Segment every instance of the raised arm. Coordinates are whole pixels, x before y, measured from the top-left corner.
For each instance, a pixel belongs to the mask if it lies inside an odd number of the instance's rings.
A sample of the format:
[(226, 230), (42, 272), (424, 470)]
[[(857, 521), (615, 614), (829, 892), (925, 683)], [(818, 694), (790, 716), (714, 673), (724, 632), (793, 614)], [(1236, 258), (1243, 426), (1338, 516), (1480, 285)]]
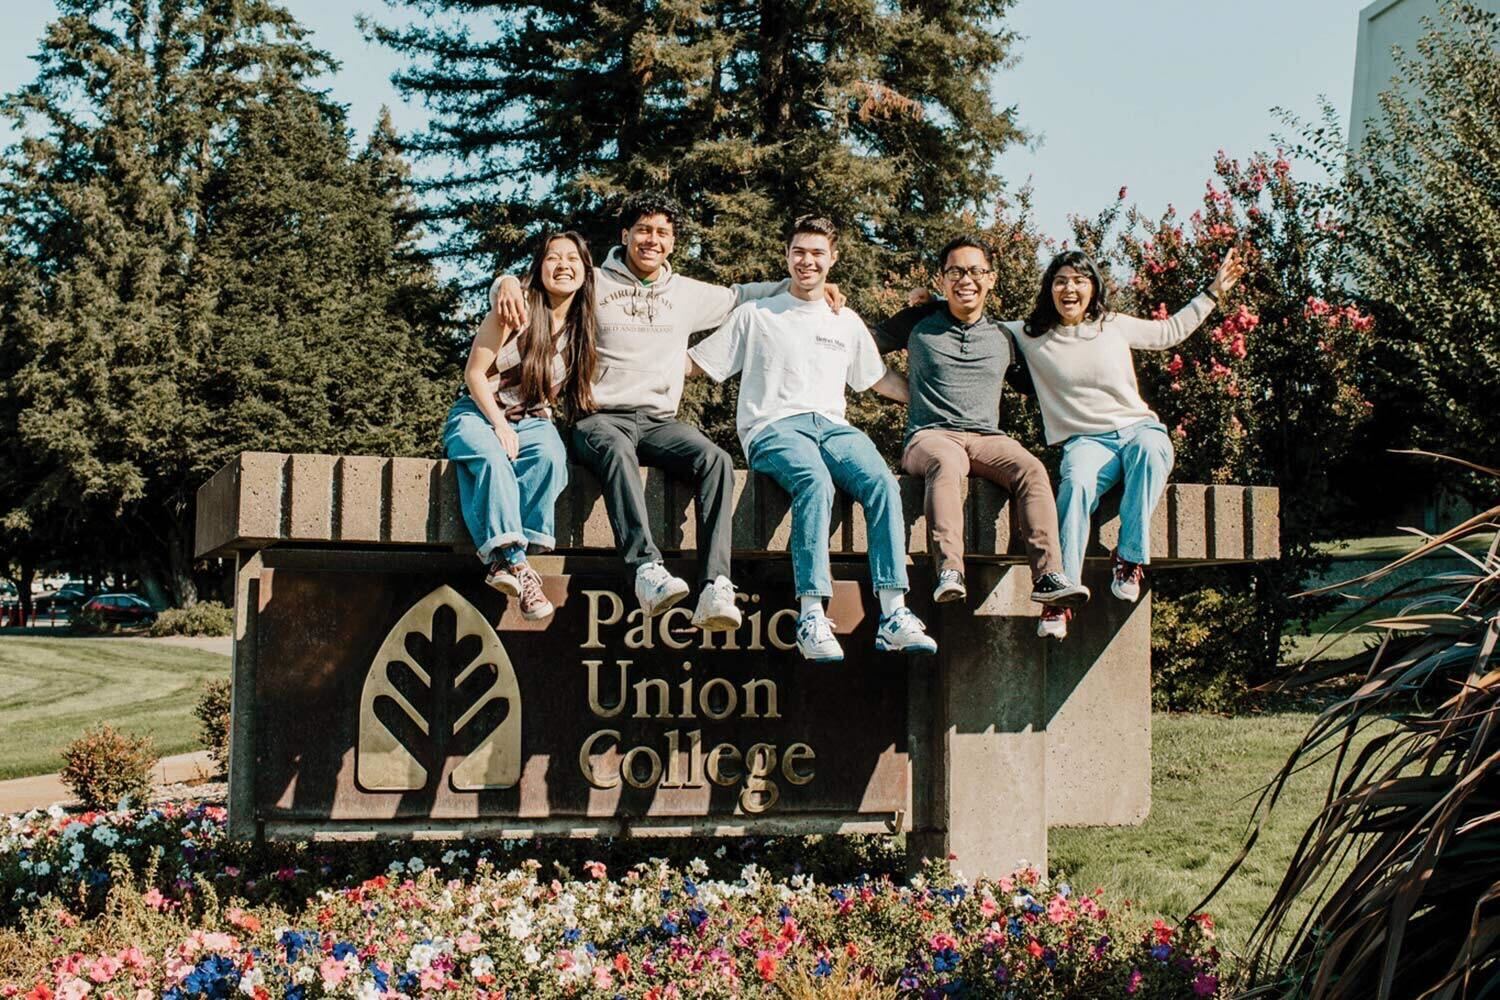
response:
[(930, 298), (926, 302), (904, 308), (882, 322), (875, 325), (870, 331), (881, 353), (888, 353), (906, 348), (914, 328), (920, 321), (939, 309), (945, 308), (943, 302)]
[(512, 329), (518, 329), (526, 325), (528, 316), (523, 287), (519, 279), (510, 274), (502, 274), (494, 279), (489, 289), (489, 301), (492, 311), (496, 314), (503, 325)]
[(1226, 255), (1209, 287), (1176, 313), (1164, 320), (1148, 320), (1123, 315), (1114, 317), (1131, 347), (1136, 349), (1160, 351), (1170, 349), (1183, 341), (1202, 324), (1223, 296), (1235, 286), (1246, 270), (1233, 247)]

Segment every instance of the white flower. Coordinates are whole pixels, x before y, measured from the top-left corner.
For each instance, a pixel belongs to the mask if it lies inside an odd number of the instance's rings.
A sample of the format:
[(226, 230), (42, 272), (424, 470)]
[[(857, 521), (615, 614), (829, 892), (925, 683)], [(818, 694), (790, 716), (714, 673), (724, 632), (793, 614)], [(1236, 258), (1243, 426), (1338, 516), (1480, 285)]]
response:
[(530, 936), (532, 929), (532, 912), (522, 904), (519, 903), (508, 912), (507, 930), (511, 937), (517, 940), (523, 940)]
[(438, 950), (428, 943), (419, 943), (413, 945), (406, 963), (406, 970), (410, 972), (418, 972), (424, 970), (430, 966), (432, 961), (438, 954)]
[(425, 869), (425, 862), (419, 857), (412, 857), (407, 863), (408, 870), (413, 873), (419, 873)]
[(360, 983), (358, 990), (355, 995), (357, 1000), (381, 1000), (382, 997), (387, 995), (380, 992), (373, 979), (367, 979)]
[(54, 803), (46, 809), (46, 814), (54, 820), (61, 819), (65, 814), (63, 807), (59, 803)]
[(529, 965), (534, 966), (539, 962), (541, 957), (540, 952), (535, 945), (528, 943), (522, 951), (523, 960)]
[(696, 857), (689, 862), (688, 869), (690, 873), (697, 878), (701, 878), (707, 875), (709, 870), (708, 865), (703, 859)]
[(796, 873), (789, 879), (789, 883), (792, 888), (800, 889), (803, 885), (805, 881), (805, 876), (801, 873)]
[(725, 857), (727, 850), (726, 846), (721, 845), (713, 852), (716, 857), (721, 859)]
[(293, 977), (298, 984), (305, 985), (311, 984), (316, 979), (317, 974), (311, 966), (307, 965), (301, 965), (296, 970)]
[(253, 996), (257, 988), (264, 986), (264, 972), (258, 967), (246, 972), (239, 980), (238, 991), (248, 996)]
[(495, 968), (494, 960), (484, 953), (474, 957), (470, 963), (470, 974), (476, 978), (493, 975)]
[(44, 877), (50, 874), (51, 870), (51, 864), (44, 860), (34, 864), (32, 870), (34, 875), (40, 877)]
[(112, 828), (104, 825), (98, 825), (93, 830), (92, 837), (97, 842), (105, 846), (110, 847), (114, 846), (119, 842), (120, 838), (118, 832)]
[(391, 874), (402, 874), (405, 870), (405, 866), (400, 860), (394, 860), (387, 866), (387, 872)]

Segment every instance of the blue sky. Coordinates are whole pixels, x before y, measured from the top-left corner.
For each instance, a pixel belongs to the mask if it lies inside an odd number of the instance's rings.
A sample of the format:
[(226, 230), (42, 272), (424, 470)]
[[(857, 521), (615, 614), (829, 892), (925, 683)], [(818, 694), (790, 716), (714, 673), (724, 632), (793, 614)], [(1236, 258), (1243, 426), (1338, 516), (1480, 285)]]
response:
[[(1017, 106), (1021, 123), (1039, 137), (1033, 148), (1016, 148), (1004, 156), (999, 167), (1013, 187), (1031, 179), (1039, 223), (1049, 235), (1065, 236), (1070, 212), (1091, 213), (1109, 204), (1120, 186), (1128, 187), (1131, 199), (1153, 215), (1171, 202), (1184, 207), (1198, 202), (1217, 148), (1237, 156), (1272, 147), (1271, 135), (1282, 128), (1270, 109), (1280, 105), (1307, 119), (1317, 114), (1319, 95), (1329, 98), (1346, 125), (1352, 89), (1358, 14), (1363, 0), (1151, 0), (1020, 0), (1007, 23), (1022, 35), (1017, 64), (999, 75), (994, 92), (999, 103)], [(418, 128), (426, 116), (420, 106), (403, 104), (387, 79), (400, 62), (392, 53), (363, 41), (354, 19), (361, 13), (388, 20), (393, 12), (379, 0), (282, 0), (343, 66), (327, 83), (334, 97), (349, 106), (351, 124), (363, 136), (385, 104), (401, 129)], [(31, 78), (34, 66), (29, 59), (54, 8), (50, 0), (8, 1), (0, 18), (0, 91), (9, 92)]]

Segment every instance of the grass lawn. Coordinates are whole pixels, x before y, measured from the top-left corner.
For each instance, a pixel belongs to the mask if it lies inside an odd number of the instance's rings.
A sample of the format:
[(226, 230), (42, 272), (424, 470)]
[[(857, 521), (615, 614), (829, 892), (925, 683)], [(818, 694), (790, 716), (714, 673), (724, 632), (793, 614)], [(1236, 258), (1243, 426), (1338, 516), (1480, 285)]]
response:
[[(1200, 901), (1240, 850), (1257, 790), (1276, 772), (1315, 717), (1305, 712), (1227, 718), (1209, 715), (1157, 713), (1153, 718), (1153, 800), (1150, 818), (1139, 827), (1054, 829), (1050, 835), (1050, 864), (1054, 871), (1065, 871), (1076, 890), (1087, 891), (1101, 885), (1114, 898), (1128, 898), (1146, 910), (1181, 918)], [(1329, 767), (1323, 764), (1295, 776), (1245, 864), (1206, 909), (1215, 919), (1223, 946), (1238, 952), (1273, 893), (1303, 832), (1322, 803)]]
[(55, 772), (61, 765), (61, 750), (87, 727), (101, 721), (134, 733), (151, 735), (163, 756), (200, 749), (193, 709), (205, 680), (228, 676), (230, 658), (218, 654), (127, 639), (84, 639), (29, 636), (0, 636), (0, 779)]
[[(1424, 540), (1410, 534), (1361, 537), (1325, 543), (1319, 546), (1322, 551), (1336, 559), (1379, 560), (1394, 560), (1414, 550)], [(1482, 555), (1487, 551), (1492, 539), (1492, 534), (1479, 533), (1468, 537), (1458, 543), (1458, 547), (1474, 555)]]

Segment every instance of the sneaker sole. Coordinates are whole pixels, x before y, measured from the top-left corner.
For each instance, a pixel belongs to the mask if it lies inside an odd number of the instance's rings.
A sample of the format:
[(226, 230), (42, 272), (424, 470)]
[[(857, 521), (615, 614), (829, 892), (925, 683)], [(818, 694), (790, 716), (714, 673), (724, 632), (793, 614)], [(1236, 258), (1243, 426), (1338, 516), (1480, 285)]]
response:
[(1037, 635), (1041, 638), (1048, 638), (1060, 641), (1066, 638), (1066, 632), (1059, 633), (1038, 631)]
[(743, 624), (741, 620), (724, 616), (711, 616), (702, 619), (694, 618), (691, 623), (695, 627), (704, 632), (734, 632)]
[(934, 591), (932, 600), (937, 603), (946, 603), (964, 600), (967, 596), (966, 590), (961, 588), (951, 588), (947, 589)]
[(1132, 596), (1121, 593), (1112, 586), (1111, 593), (1118, 599), (1130, 603), (1134, 603), (1138, 601), (1139, 597), (1139, 592)]
[(524, 620), (533, 621), (541, 620), (547, 618), (555, 613), (555, 606), (548, 602), (543, 609), (535, 609), (529, 612), (522, 610), (522, 616)]
[(805, 662), (819, 664), (836, 663), (844, 661), (844, 655), (841, 653), (835, 656), (813, 657), (803, 654), (803, 658)]
[(877, 652), (902, 652), (917, 655), (934, 655), (937, 651), (936, 645), (926, 646), (909, 645), (905, 646), (894, 646), (877, 637), (875, 647)]
[(499, 581), (491, 581), (487, 579), (486, 582), (488, 586), (507, 597), (516, 598), (520, 597), (520, 589), (519, 582)]
[(690, 590), (685, 588), (680, 592), (666, 594), (653, 606), (649, 608), (642, 606), (647, 618), (654, 618), (677, 605), (690, 594)]
[(1087, 603), (1091, 596), (1091, 592), (1085, 587), (1075, 586), (1051, 593), (1032, 591), (1031, 600), (1037, 603), (1068, 608), (1075, 608), (1080, 607)]

